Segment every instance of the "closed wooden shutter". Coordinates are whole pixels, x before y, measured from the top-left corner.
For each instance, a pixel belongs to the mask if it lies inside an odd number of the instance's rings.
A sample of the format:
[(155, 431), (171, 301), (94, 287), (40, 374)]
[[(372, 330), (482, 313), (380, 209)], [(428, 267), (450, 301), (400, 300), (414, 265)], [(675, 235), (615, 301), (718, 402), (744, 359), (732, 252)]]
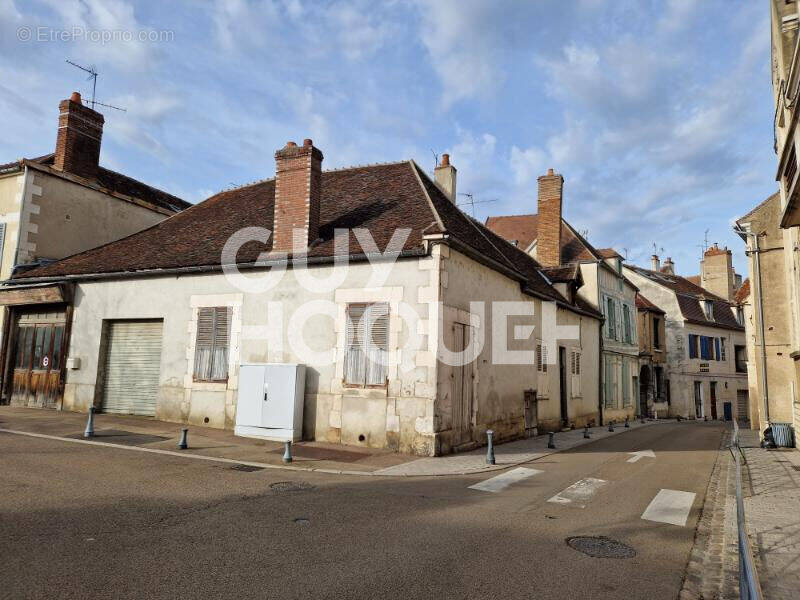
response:
[(352, 385), (384, 385), (386, 381), (386, 371), (388, 352), (389, 326), (389, 306), (385, 303), (366, 304), (359, 303), (348, 305), (347, 314), (345, 382)]
[(194, 377), (196, 381), (226, 381), (228, 376), (228, 359), (230, 332), (231, 307), (204, 307), (198, 309), (197, 330), (195, 345), (195, 354)]
[(6, 232), (6, 223), (0, 223), (0, 267), (2, 267), (3, 252)]
[(118, 321), (109, 323), (103, 385), (103, 411), (113, 413), (153, 416), (155, 412), (159, 386), (160, 367), (162, 344), (162, 321)]

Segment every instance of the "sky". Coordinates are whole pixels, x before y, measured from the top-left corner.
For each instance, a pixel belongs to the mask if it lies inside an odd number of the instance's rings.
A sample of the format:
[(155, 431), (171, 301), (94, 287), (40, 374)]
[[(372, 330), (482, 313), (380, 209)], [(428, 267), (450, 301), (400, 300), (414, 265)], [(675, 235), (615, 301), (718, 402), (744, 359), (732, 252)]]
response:
[(655, 246), (662, 258), (672, 256), (679, 274), (698, 274), (702, 245), (706, 239), (732, 248), (737, 271), (747, 274), (743, 243), (732, 231), (732, 222), (775, 191), (768, 3), (749, 0), (434, 0), (343, 1), (249, 0), (130, 2), (123, 0), (0, 0), (0, 163), (54, 150), (59, 102), (75, 90), (90, 98), (92, 86), (83, 72), (65, 63), (66, 58), (98, 70), (97, 101), (125, 108), (125, 112), (100, 107), (106, 119), (100, 163), (195, 203), (220, 190), (274, 176), (274, 151), (290, 140), (309, 138), (324, 152), (324, 169), (413, 158), (431, 172), (437, 155), (448, 152), (458, 171), (458, 192), (471, 194), (476, 204), (462, 208), (482, 221), (489, 215), (536, 213), (536, 178), (551, 167), (565, 177), (564, 217), (597, 247), (614, 247), (633, 263), (646, 266)]

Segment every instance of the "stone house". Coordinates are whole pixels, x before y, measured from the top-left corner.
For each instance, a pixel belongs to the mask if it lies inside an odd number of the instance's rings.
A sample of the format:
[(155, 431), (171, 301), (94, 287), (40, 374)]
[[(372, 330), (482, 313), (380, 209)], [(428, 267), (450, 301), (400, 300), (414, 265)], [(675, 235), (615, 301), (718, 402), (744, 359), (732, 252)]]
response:
[[(276, 152), (276, 177), (221, 193), (135, 235), (23, 273), (5, 284), (4, 294), (15, 294), (62, 290), (73, 313), (73, 329), (61, 348), (63, 388), (56, 405), (64, 410), (86, 411), (91, 405), (102, 411), (150, 415), (168, 421), (232, 429), (237, 408), (239, 366), (244, 363), (301, 363), (306, 365), (303, 438), (431, 455), (472, 448), (484, 442), (489, 428), (499, 441), (598, 420), (598, 353), (602, 315), (568, 287), (550, 283), (535, 260), (460, 211), (455, 204), (456, 171), (446, 156), (432, 178), (412, 161), (322, 171), (322, 152), (307, 139), (301, 146), (291, 143)], [(19, 331), (12, 327), (6, 346), (5, 368), (16, 373)], [(2, 394), (13, 403), (26, 402), (8, 385)]]
[[(666, 356), (668, 380), (664, 383), (669, 415), (695, 419), (713, 419), (740, 416), (741, 411), (747, 412), (748, 398), (746, 343), (744, 332), (735, 304), (711, 293), (685, 278), (659, 268), (650, 270), (627, 264), (624, 272), (645, 296), (665, 312)], [(654, 257), (654, 266), (658, 267), (658, 258)]]
[(544, 274), (550, 279), (576, 290), (577, 296), (604, 315), (599, 386), (602, 399), (602, 422), (630, 420), (637, 412), (639, 349), (635, 300), (637, 288), (622, 275), (623, 258), (611, 248), (596, 249), (562, 217), (564, 178), (550, 169), (547, 174), (538, 179), (538, 213), (532, 214), (489, 217), (486, 222), (487, 227), (535, 258), (542, 265)]
[[(155, 224), (190, 206), (187, 202), (127, 176), (102, 167), (99, 163), (104, 120), (101, 114), (84, 105), (78, 93), (60, 103), (55, 152), (35, 158), (23, 158), (0, 166), (0, 279), (7, 280), (17, 271), (43, 264), (116, 240)], [(48, 313), (17, 314), (32, 344), (52, 344), (52, 339), (60, 339), (69, 325), (69, 312), (60, 310)], [(52, 403), (57, 383), (49, 365), (38, 363), (31, 366), (36, 375), (16, 383), (27, 388), (34, 404)], [(26, 293), (4, 299), (5, 306), (26, 302)], [(57, 290), (51, 300), (64, 300)], [(7, 319), (7, 311), (2, 307), (0, 317)]]
[(636, 298), (640, 355), (639, 360), (639, 414), (666, 417), (669, 412), (668, 381), (666, 377), (666, 347), (665, 312), (649, 300), (642, 293), (637, 293)]
[[(747, 340), (753, 404), (751, 408), (752, 427), (763, 429), (768, 421), (795, 423), (800, 415), (797, 405), (795, 366), (792, 354), (792, 309), (790, 291), (790, 283), (786, 278), (786, 264), (792, 262), (792, 250), (784, 247), (784, 231), (780, 227), (781, 209), (780, 194), (775, 193), (736, 221), (742, 237), (748, 248), (750, 274), (747, 296), (740, 294), (739, 301), (743, 307)], [(758, 312), (752, 298), (752, 292), (757, 292), (763, 307), (765, 340), (761, 340), (761, 325)], [(746, 232), (759, 232), (759, 253), (754, 252), (754, 244)], [(766, 347), (766, 359), (768, 394), (764, 394), (763, 355)], [(765, 396), (769, 397), (769, 420), (765, 413)]]
[[(772, 397), (769, 403), (769, 420), (765, 414), (764, 397), (758, 398), (760, 428), (764, 429), (770, 419), (793, 423), (797, 429), (800, 419), (800, 407), (797, 396), (797, 390), (800, 383), (800, 253), (796, 251), (800, 246), (800, 191), (797, 156), (800, 151), (800, 132), (798, 128), (797, 92), (800, 73), (798, 66), (799, 41), (798, 30), (799, 19), (797, 2), (770, 0), (771, 30), (771, 66), (774, 103), (774, 147), (777, 157), (776, 179), (778, 183), (779, 203), (778, 225), (781, 229), (782, 243), (768, 232), (751, 229), (746, 234), (748, 250), (755, 253), (757, 235), (759, 247), (767, 249), (760, 253), (762, 262), (766, 260), (769, 253), (779, 254), (777, 247), (783, 248), (783, 283), (787, 309), (769, 317), (772, 333), (767, 328), (765, 337), (781, 332), (780, 337), (788, 340), (789, 348), (782, 354), (793, 361), (792, 391), (788, 393), (786, 385), (776, 391), (776, 399), (783, 398), (780, 405), (775, 405), (775, 416)], [(761, 299), (754, 274), (750, 271), (753, 313), (763, 299), (766, 309), (766, 296)], [(786, 383), (785, 361), (780, 359), (775, 375), (775, 381)], [(767, 374), (770, 396), (773, 390), (771, 367), (768, 359)], [(765, 279), (763, 291), (773, 287), (772, 282)], [(774, 302), (777, 291), (770, 289)], [(769, 244), (762, 238), (770, 238)]]

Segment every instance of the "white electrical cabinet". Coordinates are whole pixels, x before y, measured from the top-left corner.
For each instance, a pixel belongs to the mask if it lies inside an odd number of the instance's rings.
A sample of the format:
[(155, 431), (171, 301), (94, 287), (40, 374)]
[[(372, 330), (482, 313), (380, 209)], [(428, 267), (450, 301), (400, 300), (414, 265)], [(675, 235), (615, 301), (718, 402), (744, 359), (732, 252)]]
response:
[(299, 441), (302, 437), (302, 430), (305, 376), (305, 365), (299, 364), (269, 363), (265, 364), (241, 364), (240, 369), (235, 434), (240, 436), (279, 441)]

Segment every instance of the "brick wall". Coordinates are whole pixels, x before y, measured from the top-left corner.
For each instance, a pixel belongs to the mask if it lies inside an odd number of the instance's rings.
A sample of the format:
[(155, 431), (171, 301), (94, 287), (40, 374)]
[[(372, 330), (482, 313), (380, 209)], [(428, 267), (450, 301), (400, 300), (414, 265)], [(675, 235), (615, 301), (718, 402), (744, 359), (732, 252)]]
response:
[(538, 178), (538, 207), (537, 248), (536, 253), (538, 262), (546, 267), (554, 267), (561, 264), (561, 222), (563, 178), (560, 174), (555, 174), (551, 168), (547, 174)]
[(91, 179), (96, 177), (98, 169), (104, 118), (101, 114), (83, 105), (79, 94), (73, 93), (70, 99), (64, 100), (59, 104), (59, 122), (54, 162), (55, 168), (86, 178)]
[(319, 238), (319, 219), (321, 188), (321, 165), (323, 156), (320, 150), (314, 147), (312, 141), (307, 139), (300, 148), (293, 141), (275, 153), (276, 165), (276, 178), (273, 232), (273, 251), (291, 252), (293, 248), (293, 231), (297, 229), (301, 230), (306, 247)]

